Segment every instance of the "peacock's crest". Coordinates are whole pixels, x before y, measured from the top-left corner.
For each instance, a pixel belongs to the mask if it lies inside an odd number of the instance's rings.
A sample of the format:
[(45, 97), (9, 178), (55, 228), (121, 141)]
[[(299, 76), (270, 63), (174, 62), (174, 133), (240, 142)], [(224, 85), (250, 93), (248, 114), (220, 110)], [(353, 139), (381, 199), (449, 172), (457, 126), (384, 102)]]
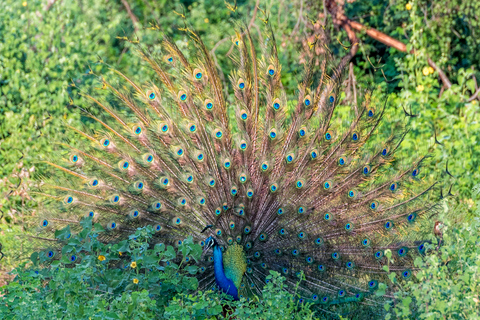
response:
[[(368, 93), (355, 112), (342, 104), (343, 70), (350, 56), (333, 65), (327, 53), (309, 55), (295, 95), (287, 95), (283, 87), (275, 39), (267, 24), (266, 36), (259, 55), (248, 29), (240, 28), (233, 40), (237, 52), (231, 56), (237, 68), (229, 75), (234, 97), (228, 98), (209, 51), (195, 32), (187, 30), (195, 46), (187, 57), (168, 37), (163, 39), (161, 53), (137, 43), (138, 53), (156, 75), (142, 86), (116, 70), (121, 85), (102, 78), (102, 87), (108, 96), (81, 94), (100, 114), (81, 108), (101, 129), (94, 132), (87, 128), (65, 127), (78, 133), (78, 140), (62, 142), (63, 161), (46, 161), (55, 171), (55, 175), (44, 174), (40, 194), (50, 200), (37, 223), (34, 237), (49, 240), (49, 249), (43, 252), (47, 260), (61, 258), (63, 241), (79, 230), (82, 217), (90, 217), (109, 231), (99, 236), (103, 242), (117, 242), (128, 237), (140, 226), (153, 225), (156, 241), (179, 246), (189, 235), (206, 248), (213, 248), (213, 257), (208, 250), (198, 277), (203, 288), (216, 284), (227, 293), (233, 287), (243, 295), (259, 294), (269, 270), (279, 271), (294, 285), (302, 272), (306, 276), (299, 293), (310, 302), (327, 304), (367, 299), (386, 275), (383, 266), (387, 264), (405, 280), (412, 275), (414, 256), (424, 253), (424, 244), (407, 231), (417, 220), (433, 210), (435, 204), (428, 195), (433, 185), (425, 185), (422, 165), (426, 158), (413, 159), (408, 163), (399, 163), (395, 157), (406, 132), (398, 126), (390, 127), (392, 134), (386, 139), (376, 138), (388, 105)], [(394, 258), (387, 262), (385, 250), (394, 252)], [(67, 225), (71, 232), (53, 234)], [(343, 107), (342, 118), (335, 111)]]

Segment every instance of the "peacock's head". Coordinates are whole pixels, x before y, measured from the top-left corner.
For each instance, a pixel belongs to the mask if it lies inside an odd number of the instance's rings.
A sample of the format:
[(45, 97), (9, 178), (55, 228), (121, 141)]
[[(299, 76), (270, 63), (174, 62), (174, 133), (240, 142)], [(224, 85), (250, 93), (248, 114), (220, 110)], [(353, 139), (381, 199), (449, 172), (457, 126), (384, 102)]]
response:
[(218, 245), (218, 243), (216, 239), (212, 236), (209, 236), (205, 241), (204, 251), (208, 251), (209, 249), (214, 247), (214, 246)]

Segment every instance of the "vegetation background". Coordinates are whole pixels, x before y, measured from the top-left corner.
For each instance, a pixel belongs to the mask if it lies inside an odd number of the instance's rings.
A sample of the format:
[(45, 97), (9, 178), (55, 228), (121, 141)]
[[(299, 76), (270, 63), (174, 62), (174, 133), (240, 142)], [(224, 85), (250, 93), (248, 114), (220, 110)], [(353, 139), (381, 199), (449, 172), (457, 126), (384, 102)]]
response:
[[(36, 201), (30, 194), (33, 175), (40, 170), (39, 160), (46, 159), (53, 150), (52, 141), (63, 135), (70, 138), (62, 128), (62, 123), (95, 125), (80, 115), (70, 102), (81, 105), (82, 101), (71, 90), (72, 83), (86, 90), (95, 90), (96, 84), (91, 74), (110, 74), (109, 65), (140, 81), (148, 79), (151, 71), (142, 65), (123, 36), (155, 46), (161, 34), (148, 29), (155, 22), (165, 34), (170, 35), (181, 49), (188, 49), (189, 36), (177, 30), (185, 24), (179, 14), (184, 14), (189, 24), (198, 31), (216, 59), (226, 80), (232, 67), (228, 55), (233, 46), (230, 39), (234, 32), (231, 16), (245, 22), (259, 41), (264, 9), (275, 32), (283, 67), (282, 82), (293, 98), (302, 63), (301, 49), (318, 36), (340, 58), (352, 50), (356, 51), (345, 83), (347, 90), (343, 100), (352, 104), (368, 88), (374, 88), (388, 95), (389, 121), (402, 121), (411, 131), (403, 145), (405, 160), (431, 150), (436, 171), (430, 176), (443, 186), (443, 211), (431, 219), (438, 221), (439, 230), (425, 230), (433, 242), (442, 237), (443, 245), (439, 248), (432, 243), (432, 254), (415, 262), (420, 269), (409, 283), (400, 285), (392, 274), (390, 286), (398, 286), (398, 300), (377, 307), (353, 306), (335, 309), (334, 313), (316, 312), (306, 304), (301, 306), (282, 290), (282, 278), (274, 274), (262, 301), (242, 301), (234, 305), (238, 319), (325, 318), (358, 318), (473, 319), (479, 317), (480, 269), (479, 248), (480, 160), (480, 91), (479, 87), (480, 37), (479, 32), (480, 2), (464, 0), (399, 0), (381, 1), (359, 0), (286, 0), (238, 1), (235, 14), (227, 7), (236, 5), (222, 0), (178, 1), (156, 0), (56, 0), (38, 1), (0, 0), (0, 191), (2, 195), (0, 202), (0, 247), (5, 256), (0, 262), (1, 279), (0, 317), (44, 319), (56, 314), (58, 318), (145, 318), (196, 319), (222, 318), (223, 305), (230, 303), (209, 292), (191, 295), (195, 285), (187, 273), (173, 280), (165, 276), (171, 271), (163, 270), (149, 279), (164, 279), (163, 287), (169, 287), (162, 301), (150, 299), (154, 288), (146, 275), (133, 271), (123, 274), (110, 274), (96, 258), (82, 261), (83, 268), (35, 271), (28, 265), (27, 244), (21, 240), (23, 219), (35, 215)], [(141, 255), (147, 240), (130, 245)], [(163, 253), (168, 261), (175, 253), (163, 248), (150, 248)], [(97, 254), (105, 249), (99, 243), (85, 249)], [(83, 286), (79, 279), (91, 279), (90, 286)], [(185, 249), (193, 252), (198, 249), (192, 245)], [(143, 230), (144, 239), (148, 239), (148, 230)], [(95, 275), (96, 271), (106, 273), (101, 277)]]

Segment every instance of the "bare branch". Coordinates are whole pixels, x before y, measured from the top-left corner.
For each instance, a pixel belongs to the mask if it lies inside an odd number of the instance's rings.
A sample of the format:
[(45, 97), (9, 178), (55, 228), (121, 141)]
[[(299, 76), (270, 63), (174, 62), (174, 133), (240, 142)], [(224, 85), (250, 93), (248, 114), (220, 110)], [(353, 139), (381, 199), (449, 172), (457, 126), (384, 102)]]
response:
[(121, 0), (122, 3), (127, 11), (127, 12), (131, 19), (134, 27), (135, 32), (139, 31), (138, 30), (139, 19), (138, 21), (138, 19), (132, 11), (130, 6), (127, 0)]
[(445, 86), (448, 90), (452, 85), (452, 84), (448, 78), (442, 70), (429, 58), (427, 60), (429, 65), (436, 70), (439, 75), (443, 84), (443, 86)]

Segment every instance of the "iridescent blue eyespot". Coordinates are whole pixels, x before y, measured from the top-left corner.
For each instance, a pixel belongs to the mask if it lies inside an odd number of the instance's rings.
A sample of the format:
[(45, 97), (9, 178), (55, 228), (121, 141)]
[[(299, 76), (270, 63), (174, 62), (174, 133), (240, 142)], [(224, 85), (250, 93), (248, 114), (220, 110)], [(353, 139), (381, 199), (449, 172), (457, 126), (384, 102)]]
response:
[(248, 226), (247, 225), (244, 229), (244, 233), (247, 234), (249, 234), (251, 231), (250, 227)]
[(239, 89), (243, 90), (245, 88), (245, 84), (243, 80), (241, 79), (239, 79), (237, 83)]
[(180, 95), (180, 100), (185, 101), (187, 97), (188, 96), (184, 93)]
[(365, 166), (363, 169), (363, 174), (366, 175), (370, 172), (370, 170), (369, 166)]
[(142, 128), (140, 126), (136, 126), (134, 129), (134, 133), (137, 135), (140, 135), (142, 131)]
[(231, 195), (236, 196), (238, 192), (237, 188), (236, 187), (232, 187), (230, 191)]
[(312, 299), (313, 301), (317, 301), (318, 299), (318, 295), (314, 294), (312, 297)]
[(329, 102), (332, 103), (335, 101), (335, 98), (332, 94), (329, 98)]
[(73, 197), (69, 196), (67, 197), (66, 198), (66, 202), (67, 204), (71, 204), (73, 201), (74, 200)]
[(362, 240), (362, 245), (365, 246), (369, 246), (370, 242), (370, 240), (366, 238)]
[(426, 249), (425, 245), (424, 244), (423, 242), (422, 244), (420, 244), (417, 248), (419, 252), (419, 253), (424, 254)]
[(275, 139), (277, 135), (276, 130), (274, 129), (272, 129), (269, 134), (269, 135), (271, 139)]
[(393, 222), (389, 221), (388, 220), (385, 224), (385, 228), (386, 230), (390, 230), (393, 226)]
[(348, 231), (349, 231), (353, 228), (351, 223), (347, 223), (345, 226), (345, 230)]
[(279, 234), (281, 235), (285, 235), (286, 231), (286, 230), (282, 228), (282, 229), (279, 230)]
[(328, 181), (324, 183), (324, 189), (330, 189), (331, 186), (330, 181), (329, 183)]
[(162, 228), (161, 225), (156, 225), (155, 229), (157, 230), (155, 231), (161, 231)]
[(318, 245), (322, 245), (323, 243), (323, 242), (322, 238), (317, 238), (316, 240), (315, 238), (315, 243), (318, 247)]
[(419, 172), (419, 168), (418, 170), (417, 168), (413, 170), (412, 173), (412, 177), (414, 177), (418, 176)]
[(312, 152), (311, 150), (310, 156), (312, 160), (316, 158), (318, 157), (316, 156), (318, 156), (316, 151), (314, 149)]
[(241, 113), (241, 119), (243, 120), (247, 120), (248, 116), (248, 114), (244, 111), (242, 112)]
[(108, 139), (104, 139), (103, 144), (104, 147), (108, 147), (110, 145), (110, 141)]
[(253, 196), (253, 190), (247, 190), (247, 196), (248, 198), (252, 198)]
[(368, 285), (370, 289), (373, 289), (377, 287), (378, 283), (376, 280), (373, 280), (369, 281)]
[(204, 157), (202, 153), (200, 153), (197, 155), (197, 159), (200, 161), (202, 161)]
[(201, 79), (202, 77), (202, 73), (201, 72), (197, 72), (195, 75), (196, 80), (197, 79)]
[(332, 255), (331, 255), (334, 260), (335, 260), (339, 259), (340, 255), (336, 252), (333, 252)]
[(325, 138), (328, 142), (329, 141), (332, 139), (332, 133), (330, 132), (326, 132), (325, 134)]
[(78, 156), (76, 155), (74, 155), (71, 157), (71, 161), (74, 163), (76, 163), (78, 160)]
[(240, 144), (240, 148), (243, 150), (245, 150), (247, 148), (247, 144), (244, 142)]
[(306, 134), (306, 129), (302, 128), (299, 130), (299, 135), (300, 137), (304, 137)]
[(212, 179), (209, 181), (209, 185), (212, 187), (216, 186), (215, 185), (215, 181), (216, 180)]
[(299, 254), (299, 250), (295, 249), (292, 250), (292, 255), (294, 256), (298, 256)]
[(314, 261), (312, 257), (307, 257), (306, 260), (306, 262), (310, 264), (314, 262), (312, 261)]
[(407, 218), (408, 222), (414, 222), (416, 218), (416, 213), (412, 213), (408, 215)]
[(153, 161), (153, 157), (154, 156), (151, 155), (147, 156), (146, 160), (149, 164), (150, 163)]
[(125, 161), (122, 166), (124, 170), (125, 169), (128, 169), (129, 165), (130, 164), (126, 161)]
[(304, 100), (304, 102), (305, 106), (306, 106), (308, 107), (311, 103), (310, 97), (308, 94), (307, 96)]
[(53, 251), (49, 251), (47, 255), (48, 255), (49, 258), (52, 258), (54, 256), (54, 252)]
[(350, 261), (346, 263), (346, 265), (347, 269), (353, 269), (354, 267), (354, 263)]
[(408, 270), (404, 270), (406, 271), (402, 272), (402, 276), (405, 280), (406, 279), (410, 278), (411, 274), (412, 273)]
[(189, 128), (190, 132), (192, 132), (192, 133), (196, 131), (196, 126), (192, 124), (192, 126), (191, 124)]
[(406, 247), (401, 247), (397, 252), (400, 257), (402, 257), (406, 255), (408, 251), (408, 248)]
[(379, 259), (383, 257), (383, 251), (379, 251), (375, 252), (375, 258)]
[(156, 97), (154, 92), (151, 92), (148, 97), (149, 97), (150, 100), (154, 100), (155, 98)]
[(340, 297), (344, 297), (345, 295), (345, 291), (343, 290), (339, 290), (338, 293), (339, 298)]
[(270, 188), (271, 193), (272, 192), (276, 192), (277, 190), (277, 186), (278, 188), (277, 183), (276, 185), (275, 183), (271, 185)]
[(376, 210), (378, 206), (377, 202), (373, 201), (370, 205), (370, 209), (375, 210)]
[(72, 262), (75, 262), (77, 259), (76, 255), (72, 255), (70, 258), (71, 263)]
[(300, 239), (304, 239), (305, 237), (305, 233), (304, 232), (300, 232), (298, 235), (299, 240)]
[(277, 110), (280, 108), (280, 104), (277, 102), (276, 101), (273, 105), (273, 107), (276, 111)]
[(277, 211), (278, 216), (279, 215), (282, 215), (284, 212), (283, 208), (279, 208)]
[(162, 133), (163, 132), (167, 132), (168, 130), (168, 125), (164, 124), (161, 128)]
[(357, 141), (359, 139), (359, 135), (357, 133), (353, 133), (352, 135), (352, 139), (353, 141)]
[(272, 76), (275, 74), (275, 71), (273, 67), (271, 66), (270, 68), (269, 66), (268, 73), (271, 77)]
[(389, 149), (385, 148), (383, 149), (381, 154), (383, 155), (381, 156), (386, 156), (388, 154), (388, 150)]
[(324, 220), (328, 221), (329, 219), (330, 221), (331, 215), (329, 213), (325, 213), (324, 218)]
[(113, 198), (113, 202), (115, 203), (119, 202), (120, 199), (118, 195), (115, 195)]
[(374, 113), (374, 111), (372, 110), (368, 110), (368, 114), (367, 112), (368, 117), (373, 117)]
[(280, 255), (281, 255), (282, 251), (280, 249), (276, 249), (274, 250), (275, 254)]
[(302, 206), (300, 206), (297, 211), (300, 215), (301, 214), (305, 212), (305, 208)]
[(43, 220), (42, 222), (42, 226), (45, 227), (47, 227), (49, 223), (48, 220)]
[(296, 183), (296, 188), (300, 189), (301, 188), (303, 187), (303, 181), (302, 180), (298, 180)]
[(206, 105), (206, 108), (210, 110), (211, 109), (213, 108), (213, 104), (210, 102), (209, 101)]
[(342, 156), (340, 159), (339, 157), (338, 163), (341, 167), (342, 166), (345, 164), (345, 160)]
[(88, 217), (94, 217), (95, 214), (94, 211), (90, 211), (88, 215), (90, 216)]
[(284, 274), (288, 274), (288, 268), (283, 268), (282, 271)]
[(169, 61), (167, 62), (173, 62), (173, 57), (169, 57), (167, 60)]
[(389, 188), (390, 190), (390, 191), (394, 192), (396, 191), (398, 186), (397, 183), (392, 183)]

